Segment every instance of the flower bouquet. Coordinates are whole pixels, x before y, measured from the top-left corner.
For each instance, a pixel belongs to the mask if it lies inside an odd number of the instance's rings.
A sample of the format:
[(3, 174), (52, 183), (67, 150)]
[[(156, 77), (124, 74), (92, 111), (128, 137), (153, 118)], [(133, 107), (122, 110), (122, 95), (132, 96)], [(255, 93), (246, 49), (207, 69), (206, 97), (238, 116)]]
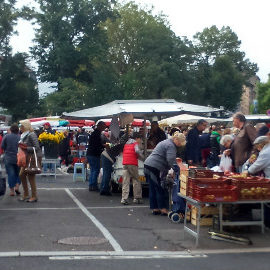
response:
[(49, 159), (53, 159), (58, 158), (59, 153), (59, 147), (58, 147), (61, 142), (65, 137), (63, 133), (61, 132), (57, 132), (56, 130), (55, 134), (44, 132), (39, 135), (38, 139), (40, 143), (44, 146), (44, 152), (45, 158)]

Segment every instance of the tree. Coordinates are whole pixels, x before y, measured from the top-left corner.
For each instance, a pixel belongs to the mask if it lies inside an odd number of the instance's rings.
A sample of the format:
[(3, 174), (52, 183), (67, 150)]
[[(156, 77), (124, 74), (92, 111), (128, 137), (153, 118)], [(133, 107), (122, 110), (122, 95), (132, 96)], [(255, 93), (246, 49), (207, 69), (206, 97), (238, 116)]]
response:
[(117, 5), (116, 8), (119, 15), (115, 20), (108, 20), (103, 26), (107, 32), (109, 45), (110, 61), (113, 65), (113, 69), (118, 77), (118, 88), (124, 98), (128, 99), (153, 98), (164, 98), (171, 97), (172, 90), (175, 98), (180, 99), (185, 98), (188, 65), (192, 62), (192, 50), (190, 50), (188, 42), (177, 37), (170, 28), (164, 16), (152, 16), (152, 10), (143, 10), (133, 2), (122, 5)]
[(11, 55), (12, 49), (10, 46), (10, 37), (17, 32), (13, 31), (18, 18), (28, 18), (31, 16), (30, 9), (25, 7), (18, 9), (15, 8), (16, 0), (0, 0), (0, 97), (1, 95), (0, 106), (8, 110), (8, 113), (12, 114), (14, 120), (27, 117), (26, 116), (32, 113), (38, 102), (38, 94), (36, 78), (33, 72), (27, 67), (27, 55), (19, 53), (13, 56)]
[(51, 0), (35, 0), (40, 6), (40, 12), (36, 12), (35, 16), (36, 22), (38, 26), (36, 30), (35, 39), (35, 44), (31, 51), (38, 63), (38, 73), (42, 81), (53, 82), (58, 82), (58, 90), (61, 89), (60, 79), (71, 78), (85, 82), (92, 83), (93, 79), (93, 68), (94, 62), (102, 59), (106, 50), (106, 37), (98, 25), (112, 15), (111, 1), (107, 0), (61, 0), (57, 1)]
[(266, 83), (259, 83), (258, 82), (257, 87), (258, 105), (259, 113), (261, 113), (265, 114), (266, 112), (266, 111), (270, 109), (270, 77), (269, 75), (268, 80)]
[(219, 30), (216, 26), (212, 26), (195, 35), (193, 42), (195, 50), (196, 59), (193, 71), (194, 73), (195, 88), (200, 89), (199, 94), (201, 98), (200, 103), (206, 105), (219, 106), (223, 106), (227, 109), (234, 110), (240, 101), (242, 90), (242, 85), (248, 82), (248, 79), (256, 73), (258, 69), (256, 64), (250, 62), (249, 59), (245, 59), (245, 53), (240, 50), (241, 41), (240, 41), (235, 33), (228, 27), (223, 27)]
[(32, 114), (36, 108), (38, 104), (39, 94), (38, 96), (37, 82), (33, 71), (30, 70), (27, 66), (27, 55), (19, 53), (15, 55), (3, 58), (0, 64), (0, 106), (6, 108), (10, 114), (12, 114), (14, 120), (22, 119)]

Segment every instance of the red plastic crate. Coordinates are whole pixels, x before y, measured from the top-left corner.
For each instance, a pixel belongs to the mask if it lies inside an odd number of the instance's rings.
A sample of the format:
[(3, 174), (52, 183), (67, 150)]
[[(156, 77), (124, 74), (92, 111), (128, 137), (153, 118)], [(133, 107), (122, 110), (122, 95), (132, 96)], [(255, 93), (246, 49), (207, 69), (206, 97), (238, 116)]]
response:
[(242, 179), (236, 178), (238, 179), (233, 179), (231, 180), (234, 185), (238, 187), (239, 195), (239, 199), (242, 200), (255, 200), (270, 199), (270, 180), (262, 178), (256, 177), (257, 178), (248, 179), (244, 178)]
[(223, 202), (221, 201), (229, 202), (233, 202), (238, 200), (238, 196), (239, 194), (237, 186), (229, 185), (225, 188), (207, 188), (198, 186), (194, 189), (193, 190), (192, 194), (192, 198), (198, 201), (203, 202)]
[(225, 189), (231, 184), (231, 180), (223, 177), (223, 178), (216, 179), (210, 178), (189, 178), (188, 181), (188, 186), (187, 190), (188, 196), (192, 197), (193, 195), (193, 190), (195, 190), (199, 185), (199, 187), (210, 188), (218, 189), (222, 188)]
[(190, 188), (193, 188), (197, 186), (205, 187), (210, 188), (223, 188), (227, 187), (227, 185), (231, 184), (231, 180), (227, 178), (222, 177), (222, 178), (217, 179), (211, 178), (189, 178), (188, 180), (188, 184)]
[(217, 175), (222, 176), (224, 175), (224, 172), (215, 172), (211, 170), (205, 169), (201, 169), (191, 168), (189, 172), (189, 176), (193, 178), (213, 178), (213, 175)]

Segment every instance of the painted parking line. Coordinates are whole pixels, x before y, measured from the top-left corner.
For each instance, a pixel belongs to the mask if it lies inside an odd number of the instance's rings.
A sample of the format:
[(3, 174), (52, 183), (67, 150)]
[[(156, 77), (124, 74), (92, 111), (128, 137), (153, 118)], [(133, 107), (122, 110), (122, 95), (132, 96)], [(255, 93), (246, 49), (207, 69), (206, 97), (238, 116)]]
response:
[(77, 205), (81, 210), (95, 225), (101, 232), (104, 236), (109, 242), (111, 244), (115, 251), (124, 251), (116, 240), (111, 234), (103, 225), (103, 224), (94, 217), (87, 209), (73, 194), (67, 187), (65, 190), (67, 193), (71, 198)]
[(0, 258), (9, 257), (49, 257), (50, 260), (88, 260), (93, 259), (97, 260), (114, 259), (152, 259), (175, 258), (205, 258), (208, 256), (203, 253), (199, 254), (193, 254), (188, 251), (177, 251), (173, 252), (167, 251), (18, 251), (14, 252), (0, 252)]
[(123, 260), (132, 259), (130, 260), (139, 259), (179, 259), (194, 258), (192, 259), (201, 258), (207, 258), (207, 255), (203, 254), (191, 254), (188, 252), (165, 252), (165, 253), (153, 251), (154, 252), (147, 252), (141, 251), (139, 252), (125, 252), (113, 254), (113, 253), (105, 255), (99, 254), (101, 255), (95, 255), (73, 256), (51, 256), (50, 255), (49, 260)]
[[(43, 207), (39, 208), (35, 207), (36, 208), (32, 208), (28, 207), (30, 208), (5, 208), (1, 209), (0, 207), (0, 211), (20, 211), (37, 210), (82, 210), (78, 207), (63, 207), (57, 208), (51, 207), (45, 208), (47, 207), (41, 208)], [(99, 206), (97, 207), (85, 207), (86, 209), (91, 210), (95, 210), (95, 209), (99, 210), (116, 209), (128, 209), (149, 208), (149, 206), (105, 206), (99, 207)]]

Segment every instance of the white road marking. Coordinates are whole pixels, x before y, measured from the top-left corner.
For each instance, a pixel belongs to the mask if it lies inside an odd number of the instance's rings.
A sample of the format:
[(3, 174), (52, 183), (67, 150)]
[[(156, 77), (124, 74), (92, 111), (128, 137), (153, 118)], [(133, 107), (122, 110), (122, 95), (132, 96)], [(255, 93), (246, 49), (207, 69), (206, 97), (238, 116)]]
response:
[(176, 259), (183, 258), (181, 259), (188, 258), (204, 258), (208, 257), (205, 255), (201, 255), (183, 254), (171, 254), (163, 255), (159, 254), (145, 255), (126, 255), (122, 255), (96, 256), (53, 256), (48, 258), (51, 260), (109, 260), (116, 259), (120, 260), (129, 259)]
[[(64, 190), (67, 188), (60, 188), (56, 187), (58, 188), (36, 188), (39, 190)], [(88, 188), (77, 188), (71, 187), (68, 189), (73, 190), (88, 190)]]
[(103, 225), (103, 224), (96, 219), (87, 209), (72, 193), (67, 187), (65, 190), (67, 193), (78, 206), (82, 211), (96, 226), (102, 233), (104, 236), (110, 243), (116, 252), (117, 251), (123, 251), (123, 250), (119, 244), (111, 234)]
[(204, 253), (198, 254), (192, 254), (187, 251), (178, 251), (174, 252), (166, 251), (19, 251), (17, 252), (0, 252), (0, 257), (49, 257), (50, 260), (83, 260), (88, 259), (86, 260), (93, 259), (98, 260), (103, 259), (101, 260), (108, 259), (153, 259), (176, 258), (203, 258), (207, 257)]
[(233, 248), (227, 249), (223, 249), (205, 250), (192, 250), (191, 253), (194, 254), (201, 254), (202, 252), (206, 254), (227, 254), (252, 253), (270, 253), (270, 247), (252, 248), (246, 247), (248, 248), (231, 249)]
[[(30, 208), (5, 208), (1, 209), (0, 207), (0, 211), (18, 211), (23, 210), (21, 211), (36, 210), (82, 210), (78, 207), (72, 207), (54, 208), (55, 207), (47, 208), (32, 208), (28, 207)], [(101, 210), (114, 209), (123, 209), (144, 208), (149, 208), (149, 206), (108, 206), (109, 207), (105, 206), (101, 207), (85, 207), (86, 209), (93, 210), (97, 209)]]

